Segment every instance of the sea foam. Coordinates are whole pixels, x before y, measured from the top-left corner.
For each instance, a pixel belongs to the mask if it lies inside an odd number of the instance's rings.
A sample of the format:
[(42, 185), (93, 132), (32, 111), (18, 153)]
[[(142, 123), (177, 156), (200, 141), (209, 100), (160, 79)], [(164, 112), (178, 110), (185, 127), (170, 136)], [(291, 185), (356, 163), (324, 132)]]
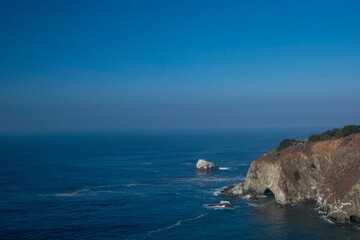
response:
[(152, 230), (148, 232), (149, 235), (153, 233), (164, 231), (181, 225), (183, 222), (192, 221), (203, 217), (207, 215), (207, 213), (203, 213), (205, 214), (202, 214), (198, 216), (191, 218), (180, 220), (179, 219), (176, 223), (166, 227), (153, 230)]

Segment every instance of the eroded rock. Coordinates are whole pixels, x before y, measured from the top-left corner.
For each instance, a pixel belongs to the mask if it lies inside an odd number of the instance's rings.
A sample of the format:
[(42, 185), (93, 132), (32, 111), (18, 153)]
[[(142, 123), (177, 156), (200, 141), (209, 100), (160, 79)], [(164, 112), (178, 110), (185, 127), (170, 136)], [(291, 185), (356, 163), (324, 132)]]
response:
[(279, 205), (290, 205), (299, 203), (316, 202), (323, 212), (327, 214), (329, 219), (341, 224), (349, 222), (351, 215), (353, 219), (360, 219), (360, 134), (355, 134), (341, 138), (295, 146), (291, 146), (285, 149), (279, 154), (275, 152), (268, 152), (253, 162), (248, 171), (245, 182), (235, 185), (230, 186), (221, 193), (224, 196), (231, 196), (246, 195), (252, 192), (256, 195), (261, 195), (271, 192), (274, 194), (275, 200)]
[(197, 161), (196, 168), (199, 170), (205, 171), (210, 170), (218, 169), (219, 167), (213, 163), (209, 161), (207, 161), (203, 159), (200, 159)]
[(238, 184), (230, 185), (221, 191), (220, 195), (223, 196), (230, 197), (234, 197), (242, 195), (246, 194), (245, 193), (243, 188), (244, 184), (245, 183), (242, 183)]
[(350, 218), (348, 214), (346, 212), (338, 210), (334, 211), (333, 211), (327, 214), (327, 218), (333, 222), (340, 225), (349, 223), (350, 222)]
[(221, 200), (219, 203), (215, 204), (210, 204), (209, 207), (220, 207), (231, 208), (234, 206), (228, 201)]

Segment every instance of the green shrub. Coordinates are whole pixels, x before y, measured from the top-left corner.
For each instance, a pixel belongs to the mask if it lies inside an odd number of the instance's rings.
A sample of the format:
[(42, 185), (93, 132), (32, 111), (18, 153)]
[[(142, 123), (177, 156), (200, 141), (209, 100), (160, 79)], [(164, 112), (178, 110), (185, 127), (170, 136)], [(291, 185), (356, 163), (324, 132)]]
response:
[(315, 134), (310, 136), (309, 139), (310, 142), (315, 142), (333, 139), (334, 138), (339, 138), (348, 136), (352, 134), (359, 133), (360, 133), (360, 125), (347, 125), (340, 129), (336, 128), (331, 130), (328, 130), (326, 131), (321, 134)]
[(298, 171), (294, 171), (293, 174), (296, 181), (300, 180), (301, 179), (300, 172)]
[(283, 150), (292, 145), (292, 143), (296, 140), (294, 139), (286, 139), (284, 140), (280, 143), (276, 149), (277, 152), (279, 152)]
[(344, 137), (345, 137), (352, 134), (357, 133), (359, 133), (360, 131), (360, 125), (348, 125), (344, 127), (343, 126), (342, 133)]

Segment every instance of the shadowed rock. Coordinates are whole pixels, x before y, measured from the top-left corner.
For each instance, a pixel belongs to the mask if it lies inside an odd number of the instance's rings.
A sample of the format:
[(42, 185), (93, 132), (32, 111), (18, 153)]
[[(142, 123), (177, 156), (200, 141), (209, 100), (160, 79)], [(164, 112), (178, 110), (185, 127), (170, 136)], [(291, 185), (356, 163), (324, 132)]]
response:
[(327, 218), (333, 222), (340, 225), (345, 224), (350, 222), (350, 220), (349, 215), (345, 212), (338, 210), (334, 211), (333, 211), (327, 214)]
[(227, 187), (220, 192), (220, 196), (233, 197), (240, 196), (238, 195), (243, 195), (245, 194), (243, 186), (244, 186), (244, 183), (239, 183), (241, 184), (235, 184), (227, 186)]

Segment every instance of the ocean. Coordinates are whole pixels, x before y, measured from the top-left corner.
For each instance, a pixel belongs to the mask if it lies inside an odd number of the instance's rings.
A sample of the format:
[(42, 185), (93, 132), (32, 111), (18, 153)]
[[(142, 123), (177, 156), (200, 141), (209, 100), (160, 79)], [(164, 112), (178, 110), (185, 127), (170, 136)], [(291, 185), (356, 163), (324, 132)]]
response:
[[(360, 239), (360, 231), (353, 226), (337, 226), (328, 221), (316, 211), (314, 205), (297, 205), (289, 207), (280, 207), (275, 204), (273, 197), (265, 197), (256, 202), (250, 202), (243, 198), (226, 198), (217, 195), (226, 186), (243, 180), (252, 161), (273, 148), (284, 138), (295, 138), (306, 137), (315, 130), (259, 129), (255, 130), (217, 131), (212, 130), (152, 132), (82, 133), (43, 134), (9, 134), (0, 136), (0, 239)], [(197, 171), (195, 165), (199, 157), (211, 161), (220, 166), (220, 170), (205, 173)], [(207, 206), (221, 200), (228, 200), (235, 206), (231, 209), (213, 208)]]

